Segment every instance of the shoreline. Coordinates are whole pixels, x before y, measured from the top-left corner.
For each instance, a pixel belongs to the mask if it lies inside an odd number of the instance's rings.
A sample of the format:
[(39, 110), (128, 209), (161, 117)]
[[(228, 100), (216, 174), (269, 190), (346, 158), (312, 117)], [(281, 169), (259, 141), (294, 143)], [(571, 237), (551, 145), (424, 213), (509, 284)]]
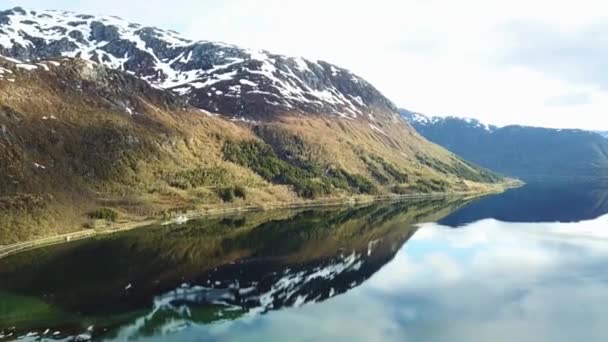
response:
[(451, 192), (398, 195), (394, 194), (378, 196), (337, 198), (285, 203), (269, 207), (253, 206), (221, 208), (202, 211), (194, 211), (180, 215), (171, 219), (157, 218), (113, 224), (107, 227), (96, 229), (92, 228), (41, 238), (0, 246), (0, 259), (31, 250), (110, 234), (119, 233), (152, 225), (159, 225), (176, 223), (182, 220), (186, 221), (197, 219), (251, 212), (258, 212), (285, 209), (298, 209), (332, 207), (366, 204), (377, 202), (385, 202), (424, 199), (459, 197), (464, 198), (478, 198), (490, 195), (499, 194), (513, 188), (524, 185), (516, 182), (512, 183), (502, 183), (500, 187), (486, 191), (472, 192)]

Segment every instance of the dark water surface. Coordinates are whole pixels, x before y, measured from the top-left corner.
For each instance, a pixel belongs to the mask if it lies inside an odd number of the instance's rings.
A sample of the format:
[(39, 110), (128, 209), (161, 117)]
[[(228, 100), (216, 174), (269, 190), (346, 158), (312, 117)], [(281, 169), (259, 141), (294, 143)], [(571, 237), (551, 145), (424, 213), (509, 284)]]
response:
[(507, 222), (576, 222), (596, 218), (608, 212), (608, 179), (606, 180), (582, 180), (578, 181), (566, 180), (561, 181), (557, 180), (544, 182), (532, 181), (523, 187), (511, 190), (499, 196), (488, 197), (452, 214), (440, 221), (441, 224), (455, 227), (488, 218), (493, 218)]
[(153, 227), (28, 252), (0, 260), (0, 339), (55, 340), (87, 339), (115, 341), (135, 340), (172, 341), (449, 341), (606, 341), (608, 337), (608, 220), (604, 187), (599, 184), (533, 184), (496, 196), (476, 200), (442, 199), (343, 208), (266, 212)]

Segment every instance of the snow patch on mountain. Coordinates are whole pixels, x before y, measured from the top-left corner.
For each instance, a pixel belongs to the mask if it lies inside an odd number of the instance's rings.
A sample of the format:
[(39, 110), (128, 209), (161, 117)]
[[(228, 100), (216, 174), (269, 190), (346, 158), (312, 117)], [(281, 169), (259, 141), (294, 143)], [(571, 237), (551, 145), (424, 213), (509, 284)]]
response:
[(116, 69), (124, 70), (145, 80), (156, 87), (170, 90), (178, 95), (187, 97), (191, 104), (199, 108), (239, 117), (288, 112), (331, 114), (350, 119), (365, 118), (380, 112), (396, 114), (396, 107), (368, 83), (346, 70), (321, 61), (310, 61), (299, 57), (293, 58), (258, 50), (245, 49), (223, 43), (189, 40), (172, 31), (135, 24), (113, 16), (93, 16), (64, 11), (36, 11), (17, 7), (0, 13), (0, 54), (17, 59), (19, 63), (30, 63), (51, 58), (63, 57), (80, 58)]
[(445, 123), (448, 122), (458, 122), (469, 127), (474, 128), (481, 129), (488, 132), (493, 132), (499, 127), (483, 123), (476, 119), (470, 118), (451, 116), (442, 117), (438, 116), (428, 116), (418, 113), (412, 112), (401, 108), (400, 113), (403, 118), (412, 125), (421, 127)]
[(26, 64), (20, 63), (16, 65), (16, 67), (27, 70), (34, 70), (38, 68), (36, 65), (30, 64)]
[[(496, 126), (490, 125), (483, 123), (476, 119), (470, 118), (464, 118), (460, 119), (462, 120), (468, 124), (476, 128), (479, 128), (484, 130), (490, 132), (494, 131), (496, 128)], [(453, 119), (458, 120), (461, 118), (451, 116), (447, 118), (449, 119)]]

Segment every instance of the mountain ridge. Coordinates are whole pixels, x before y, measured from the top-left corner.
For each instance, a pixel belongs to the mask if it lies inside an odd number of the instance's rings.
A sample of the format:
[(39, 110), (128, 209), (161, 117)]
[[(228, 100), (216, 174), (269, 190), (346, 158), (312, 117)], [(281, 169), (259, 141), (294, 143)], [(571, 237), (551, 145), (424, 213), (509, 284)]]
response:
[(531, 179), (551, 177), (605, 177), (608, 173), (608, 141), (598, 133), (579, 129), (556, 129), (518, 125), (512, 125), (501, 127), (486, 125), (474, 119), (465, 119), (453, 116), (445, 117), (430, 117), (402, 109), (401, 116), (413, 125), (417, 131), (428, 139), (473, 162), (509, 176)]
[(188, 40), (175, 32), (128, 22), (115, 16), (94, 16), (61, 11), (34, 11), (17, 7), (0, 13), (0, 54), (25, 61), (61, 57), (78, 57), (132, 73), (157, 87), (170, 90), (186, 98), (195, 107), (235, 117), (262, 118), (284, 112), (332, 114), (351, 119), (360, 118), (373, 121), (373, 115), (387, 115), (397, 111), (397, 107), (369, 83), (347, 70), (323, 61), (311, 61), (298, 57), (288, 57), (261, 50), (244, 49), (224, 43)]
[[(227, 73), (224, 69), (209, 74), (196, 67), (206, 61), (193, 53), (190, 62), (196, 76), (213, 79), (218, 106), (197, 102), (201, 93), (193, 91), (195, 96), (159, 86), (164, 74), (145, 74), (149, 69), (146, 61), (155, 61), (146, 44), (141, 51), (134, 42), (119, 38), (93, 48), (109, 48), (109, 43), (130, 48), (134, 57), (120, 66), (91, 60), (92, 54), (78, 56), (54, 56), (29, 60), (14, 59), (21, 54), (56, 55), (47, 48), (58, 41), (70, 42), (49, 20), (77, 14), (52, 14), (14, 9), (0, 14), (0, 42), (13, 35), (8, 58), (0, 58), (0, 174), (0, 243), (11, 243), (55, 234), (136, 221), (152, 217), (174, 217), (187, 212), (206, 212), (223, 208), (262, 208), (311, 201), (348, 201), (405, 194), (460, 192), (482, 192), (501, 188), (502, 177), (465, 161), (422, 137), (394, 111), (392, 103), (368, 83), (346, 71), (332, 71), (330, 66), (301, 71), (308, 75), (302, 80), (289, 65), (294, 60), (284, 56), (272, 62), (269, 54), (264, 54), (264, 62), (249, 56), (231, 71), (238, 75), (227, 80), (218, 76)], [(243, 105), (246, 94), (228, 95), (230, 84), (244, 80), (276, 94), (270, 97), (253, 91), (254, 104)], [(21, 22), (23, 14), (42, 17), (58, 36), (48, 40), (33, 38), (26, 30), (37, 32), (46, 27), (31, 21)], [(97, 23), (96, 17), (84, 15), (76, 26), (103, 27), (101, 35), (110, 35), (119, 28)], [(210, 46), (225, 58), (245, 50), (231, 51), (231, 45), (197, 46), (203, 57), (208, 55)], [(289, 97), (293, 92), (314, 90), (334, 94), (327, 98)], [(273, 99), (277, 96), (294, 107), (277, 106)], [(269, 74), (256, 72), (272, 64), (277, 69)], [(358, 105), (344, 99), (360, 96), (363, 102)], [(283, 94), (284, 85), (292, 85), (291, 93)], [(60, 27), (70, 26), (63, 18)]]

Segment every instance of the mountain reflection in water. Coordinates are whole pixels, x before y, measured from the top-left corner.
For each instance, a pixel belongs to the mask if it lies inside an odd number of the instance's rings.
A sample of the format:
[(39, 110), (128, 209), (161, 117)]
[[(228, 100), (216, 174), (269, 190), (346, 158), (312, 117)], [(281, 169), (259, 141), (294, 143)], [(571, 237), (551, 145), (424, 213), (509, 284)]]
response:
[(456, 227), (488, 218), (492, 218), (506, 222), (575, 222), (594, 219), (608, 213), (608, 179), (584, 179), (580, 180), (557, 180), (533, 181), (520, 188), (512, 189), (498, 196), (490, 196), (475, 202), (441, 220), (441, 224)]
[(299, 307), (306, 303), (321, 302), (344, 293), (362, 284), (387, 263), (416, 231), (415, 223), (434, 222), (465, 204), (464, 200), (438, 199), (388, 204), (374, 204), (362, 207), (252, 213), (239, 216), (191, 221), (182, 225), (148, 227), (107, 237), (82, 241), (28, 252), (0, 260), (0, 332), (4, 337), (31, 334), (32, 339), (42, 336), (60, 338), (78, 335), (112, 339), (164, 336), (193, 325), (245, 318), (289, 307)]
[(110, 341), (385, 341), (604, 342), (608, 333), (608, 271), (608, 222), (606, 192), (600, 185), (569, 183), (536, 184), (474, 201), (444, 200), (369, 205), (362, 207), (252, 213), (240, 216), (195, 221), (182, 225), (146, 228), (95, 240), (88, 240), (19, 254), (0, 261), (0, 339), (11, 340), (16, 335), (32, 341), (38, 338), (68, 339), (72, 336)]

